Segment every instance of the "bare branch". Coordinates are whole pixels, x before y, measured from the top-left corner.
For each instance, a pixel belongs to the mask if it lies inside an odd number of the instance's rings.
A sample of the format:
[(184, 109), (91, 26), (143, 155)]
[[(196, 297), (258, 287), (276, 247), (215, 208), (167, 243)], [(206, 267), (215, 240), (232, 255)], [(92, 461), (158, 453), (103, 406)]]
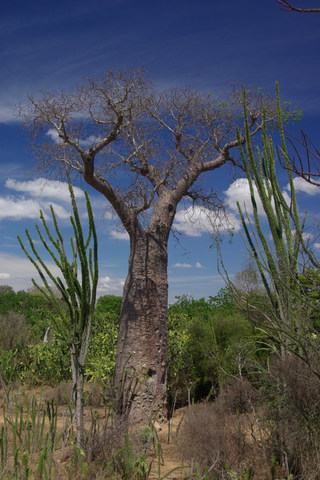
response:
[(287, 12), (293, 11), (303, 13), (320, 13), (320, 8), (300, 8), (293, 5), (289, 2), (286, 0), (277, 0), (278, 3), (284, 7), (283, 10)]
[[(301, 130), (301, 139), (286, 130), (286, 137), (293, 150), (293, 155), (289, 156), (284, 153), (281, 149), (278, 149), (278, 156), (281, 164), (284, 168), (288, 169), (311, 184), (316, 186), (320, 186), (320, 150), (311, 141), (303, 130)], [(299, 147), (302, 147), (302, 151), (306, 157), (303, 157)]]

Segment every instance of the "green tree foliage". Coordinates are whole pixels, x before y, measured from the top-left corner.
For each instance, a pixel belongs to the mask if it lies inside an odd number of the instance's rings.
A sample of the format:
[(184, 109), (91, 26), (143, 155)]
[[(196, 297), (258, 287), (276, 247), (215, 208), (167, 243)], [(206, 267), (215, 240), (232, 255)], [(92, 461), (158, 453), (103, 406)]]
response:
[(0, 291), (0, 314), (7, 315), (11, 312), (23, 315), (27, 323), (31, 330), (32, 342), (35, 342), (42, 339), (49, 325), (52, 325), (52, 319), (53, 309), (51, 304), (42, 294), (38, 293), (21, 291), (15, 292), (12, 290), (8, 291)]
[(119, 324), (119, 318), (122, 298), (117, 296), (109, 295), (105, 295), (98, 299), (95, 311), (94, 320), (92, 328), (92, 332), (85, 372), (85, 376), (88, 381), (96, 381), (111, 384), (115, 369), (117, 340)]
[[(52, 306), (42, 294), (21, 291), (16, 293), (11, 291), (9, 295), (0, 293), (0, 305), (3, 312), (10, 310), (8, 314), (0, 314), (0, 327), (3, 333), (0, 339), (0, 373), (6, 382), (18, 380), (30, 385), (55, 385), (62, 381), (67, 381), (71, 379), (69, 344), (59, 334), (52, 323)], [(106, 295), (99, 298), (96, 305), (87, 359), (84, 373), (86, 381), (94, 381), (110, 385), (114, 374), (121, 298), (113, 295)], [(44, 334), (50, 323), (52, 326), (49, 343), (43, 343)], [(21, 311), (25, 311), (26, 316), (22, 315)]]
[[(53, 334), (52, 343), (43, 345), (42, 341), (46, 330), (52, 322), (52, 306), (42, 294), (20, 291), (15, 293), (12, 289), (0, 291), (0, 327), (2, 334), (0, 340), (0, 373), (5, 382), (12, 381), (18, 379), (24, 382), (39, 384), (47, 383), (52, 384), (69, 377), (68, 371), (58, 366), (62, 363), (66, 363), (63, 354), (63, 348)], [(42, 354), (38, 356), (37, 349), (42, 349)], [(49, 352), (46, 358), (45, 352)], [(46, 363), (46, 369), (43, 364)]]
[(169, 340), (168, 344), (169, 364), (169, 393), (173, 398), (178, 390), (178, 400), (183, 403), (186, 399), (187, 386), (196, 399), (204, 398), (210, 394), (217, 395), (223, 387), (224, 380), (233, 375), (247, 375), (249, 357), (255, 352), (254, 344), (255, 340), (254, 329), (248, 320), (237, 308), (228, 289), (221, 289), (216, 297), (210, 297), (208, 301), (202, 299), (196, 300), (187, 296), (179, 297), (176, 303), (169, 308)]

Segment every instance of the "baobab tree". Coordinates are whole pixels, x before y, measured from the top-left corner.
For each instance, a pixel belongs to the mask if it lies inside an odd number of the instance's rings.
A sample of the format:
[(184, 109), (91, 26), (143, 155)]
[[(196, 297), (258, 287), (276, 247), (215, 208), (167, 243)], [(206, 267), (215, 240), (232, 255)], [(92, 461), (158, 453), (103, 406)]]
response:
[[(43, 165), (48, 166), (55, 162), (67, 162), (68, 166), (80, 174), (89, 185), (102, 194), (117, 214), (130, 239), (130, 253), (128, 275), (124, 285), (117, 350), (115, 385), (118, 396), (118, 411), (127, 412), (133, 399), (132, 419), (147, 419), (151, 412), (157, 411), (160, 417), (165, 415), (167, 372), (167, 311), (168, 305), (167, 244), (179, 202), (184, 199), (214, 207), (217, 199), (212, 188), (206, 190), (200, 182), (200, 178), (228, 163), (237, 164), (232, 152), (237, 152), (238, 145), (245, 142), (244, 132), (236, 133), (237, 124), (243, 130), (242, 111), (242, 92), (233, 89), (228, 98), (218, 99), (186, 89), (175, 89), (160, 93), (154, 90), (140, 70), (108, 72), (102, 79), (93, 79), (70, 93), (48, 93), (39, 98), (31, 98), (24, 110), (25, 119), (35, 137), (34, 148)], [(263, 94), (247, 94), (250, 136), (254, 136), (262, 127), (261, 113), (264, 108), (269, 121), (274, 117), (274, 106)], [(138, 381), (138, 388), (130, 392), (133, 377)]]

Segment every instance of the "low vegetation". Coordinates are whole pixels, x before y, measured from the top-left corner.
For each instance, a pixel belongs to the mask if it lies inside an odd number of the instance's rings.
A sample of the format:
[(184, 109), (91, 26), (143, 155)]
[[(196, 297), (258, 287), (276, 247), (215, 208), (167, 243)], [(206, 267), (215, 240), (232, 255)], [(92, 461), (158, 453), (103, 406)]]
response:
[[(257, 328), (257, 315), (252, 319), (235, 300), (228, 289), (222, 289), (217, 296), (198, 300), (183, 295), (169, 308), (169, 404), (168, 423), (172, 425), (172, 416), (182, 407), (182, 419), (168, 437), (178, 450), (178, 470), (165, 478), (222, 479), (288, 479), (315, 479), (319, 477), (320, 442), (319, 377), (306, 363), (295, 355), (281, 356), (280, 349), (262, 328)], [(1, 435), (0, 440), (1, 478), (64, 478), (131, 479), (164, 478), (161, 454), (161, 444), (154, 423), (132, 432), (121, 418), (113, 416), (112, 376), (114, 372), (117, 329), (121, 298), (112, 296), (100, 297), (97, 302), (85, 374), (85, 431), (83, 448), (76, 447), (71, 399), (72, 389), (69, 350), (60, 338), (56, 337), (51, 312), (44, 297), (33, 292), (1, 291), (0, 295), (1, 329), (7, 333), (1, 339), (0, 362), (2, 396)], [(52, 326), (48, 342), (42, 343), (48, 325)], [(252, 296), (261, 300), (261, 293), (253, 292)], [(40, 384), (45, 392), (39, 398)], [(31, 397), (36, 388), (37, 400)], [(25, 312), (21, 313), (21, 298)]]

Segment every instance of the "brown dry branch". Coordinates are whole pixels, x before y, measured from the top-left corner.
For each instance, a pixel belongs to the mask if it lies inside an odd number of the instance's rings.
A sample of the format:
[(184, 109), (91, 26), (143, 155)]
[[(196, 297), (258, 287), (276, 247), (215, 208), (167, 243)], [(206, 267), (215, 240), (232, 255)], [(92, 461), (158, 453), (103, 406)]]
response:
[(306, 8), (296, 7), (286, 0), (277, 0), (278, 3), (284, 7), (283, 10), (287, 12), (293, 11), (303, 13), (320, 13), (320, 8)]

